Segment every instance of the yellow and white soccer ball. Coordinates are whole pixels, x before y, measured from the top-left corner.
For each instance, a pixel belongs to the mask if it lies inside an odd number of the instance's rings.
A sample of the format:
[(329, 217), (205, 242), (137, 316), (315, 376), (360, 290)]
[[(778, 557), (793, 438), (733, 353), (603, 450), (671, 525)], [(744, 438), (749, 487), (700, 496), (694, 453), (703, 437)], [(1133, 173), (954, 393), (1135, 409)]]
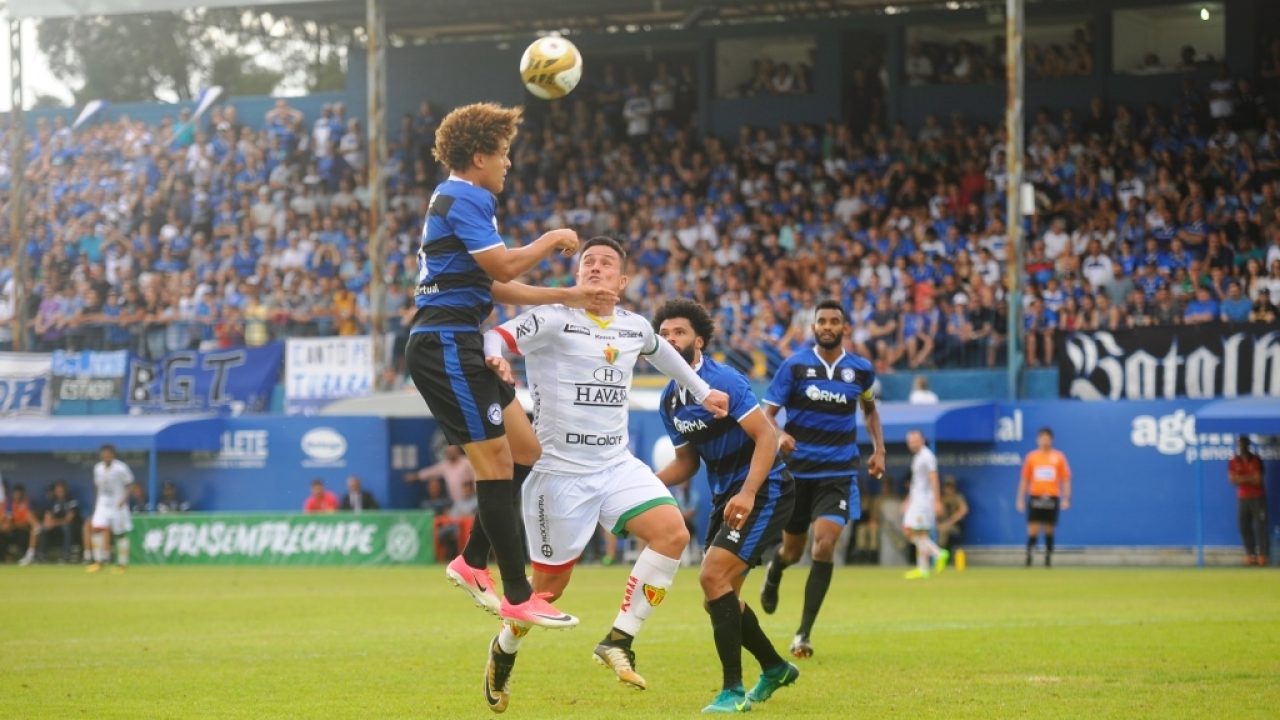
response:
[(581, 55), (573, 43), (562, 37), (549, 36), (540, 38), (528, 46), (521, 59), (520, 68), (521, 79), (528, 91), (541, 99), (550, 100), (565, 96), (577, 86), (581, 78), (583, 64)]

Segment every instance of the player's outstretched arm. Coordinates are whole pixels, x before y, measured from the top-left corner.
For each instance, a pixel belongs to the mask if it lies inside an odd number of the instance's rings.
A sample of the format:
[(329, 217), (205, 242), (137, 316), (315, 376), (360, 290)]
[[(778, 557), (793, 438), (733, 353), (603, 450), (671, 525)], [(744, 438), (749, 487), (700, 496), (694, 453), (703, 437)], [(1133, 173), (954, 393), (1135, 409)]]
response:
[(655, 336), (656, 349), (645, 357), (657, 370), (687, 389), (693, 394), (694, 399), (717, 418), (721, 418), (728, 414), (729, 404), (728, 395), (721, 391), (712, 389), (693, 369), (670, 343)]
[(556, 250), (567, 256), (574, 255), (579, 245), (579, 239), (575, 231), (568, 229), (559, 229), (546, 233), (530, 244), (522, 247), (509, 249), (499, 243), (489, 249), (473, 253), (473, 258), (488, 275), (498, 282), (509, 282), (529, 271), (543, 260), (545, 256)]
[(589, 288), (584, 286), (562, 287), (547, 287), (533, 286), (520, 282), (511, 281), (507, 282), (495, 282), (492, 287), (492, 295), (496, 303), (526, 306), (560, 304), (570, 307), (579, 308), (601, 304), (616, 304), (619, 296), (613, 291), (606, 288)]
[(700, 458), (691, 444), (686, 444), (675, 448), (675, 459), (657, 473), (658, 478), (667, 486), (679, 485), (688, 482), (696, 473), (700, 466)]

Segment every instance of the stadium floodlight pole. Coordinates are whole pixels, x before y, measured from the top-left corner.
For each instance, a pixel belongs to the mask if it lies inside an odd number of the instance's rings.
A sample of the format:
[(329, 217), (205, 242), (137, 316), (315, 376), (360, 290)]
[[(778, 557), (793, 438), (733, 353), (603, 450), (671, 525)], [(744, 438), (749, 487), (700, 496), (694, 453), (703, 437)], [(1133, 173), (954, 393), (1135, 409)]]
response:
[(26, 310), (26, 266), (24, 232), (25, 156), (24, 145), (22, 48), (21, 38), (22, 20), (12, 17), (9, 24), (10, 38), (11, 110), (9, 115), (11, 184), (9, 196), (11, 259), (13, 266), (13, 295), (10, 299), (13, 310), (12, 321), (13, 349), (17, 351), (25, 350), (27, 317)]
[(386, 292), (385, 278), (386, 248), (385, 216), (386, 212), (386, 183), (384, 174), (387, 155), (385, 123), (386, 73), (386, 48), (387, 42), (384, 0), (366, 0), (366, 11), (368, 178), (370, 197), (368, 216), (368, 240), (371, 271), (369, 289), (370, 317), (375, 385), (381, 381), (385, 364)]
[(1006, 110), (1006, 176), (1007, 290), (1007, 371), (1009, 400), (1017, 400), (1020, 395), (1020, 376), (1022, 361), (1019, 333), (1022, 327), (1022, 293), (1024, 240), (1023, 225), (1022, 188), (1024, 152), (1023, 133), (1024, 68), (1023, 57), (1024, 0), (1006, 0), (1006, 81), (1007, 87)]

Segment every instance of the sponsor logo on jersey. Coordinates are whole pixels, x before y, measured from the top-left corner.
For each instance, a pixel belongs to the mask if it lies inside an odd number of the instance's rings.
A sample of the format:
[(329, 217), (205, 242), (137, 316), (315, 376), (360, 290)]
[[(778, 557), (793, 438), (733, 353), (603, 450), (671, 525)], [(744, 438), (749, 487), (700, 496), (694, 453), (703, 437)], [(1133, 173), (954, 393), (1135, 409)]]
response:
[(636, 331), (622, 329), (618, 329), (617, 332), (619, 338), (634, 339), (643, 338), (643, 333)]
[(590, 336), (591, 334), (590, 329), (584, 326), (574, 325), (570, 323), (566, 323), (562, 331), (567, 334), (578, 334)]
[(708, 425), (703, 420), (699, 419), (688, 421), (682, 420), (679, 418), (673, 418), (673, 423), (677, 430), (682, 434), (690, 434), (699, 431), (708, 429)]
[(629, 390), (626, 386), (586, 384), (577, 384), (575, 388), (575, 394), (574, 405), (581, 406), (612, 407), (624, 407), (628, 404)]
[(660, 605), (665, 598), (667, 593), (666, 589), (647, 584), (643, 584), (643, 592), (650, 605), (654, 607)]
[(565, 438), (566, 444), (573, 445), (582, 445), (602, 447), (606, 447), (619, 445), (623, 443), (624, 439), (623, 435), (603, 435), (572, 433), (566, 433)]
[(603, 354), (606, 361), (610, 364), (614, 364), (620, 355), (620, 351), (610, 344), (603, 349)]
[(849, 368), (843, 368), (841, 371), (841, 378), (843, 382), (848, 383), (852, 383), (855, 377), (853, 369)]
[(517, 326), (516, 338), (519, 339), (534, 335), (538, 330), (540, 322), (536, 315), (531, 314)]
[(609, 366), (602, 366), (593, 371), (593, 378), (599, 382), (607, 384), (617, 384), (622, 383), (625, 379), (625, 373), (621, 370), (617, 368)]
[(846, 395), (842, 393), (837, 393), (821, 389), (815, 385), (810, 385), (805, 392), (806, 397), (810, 400), (816, 402), (821, 401), (832, 402), (840, 404), (847, 404), (848, 400)]
[(807, 368), (805, 374), (805, 378), (816, 378), (817, 374), (816, 373), (816, 369), (812, 368)]

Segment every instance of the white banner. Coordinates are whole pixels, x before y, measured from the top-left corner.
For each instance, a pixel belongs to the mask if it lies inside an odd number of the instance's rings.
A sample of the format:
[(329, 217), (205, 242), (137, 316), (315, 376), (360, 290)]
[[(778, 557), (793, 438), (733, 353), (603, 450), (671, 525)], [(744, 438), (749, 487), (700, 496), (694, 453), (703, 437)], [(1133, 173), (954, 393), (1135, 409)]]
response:
[(286, 351), (286, 397), (285, 406), (287, 414), (313, 414), (329, 402), (337, 399), (369, 395), (374, 389), (374, 371), (372, 339), (367, 336), (347, 337), (299, 338), (288, 340)]
[(49, 353), (9, 353), (0, 353), (0, 416), (31, 415), (49, 415), (51, 410), (49, 387), (52, 360)]

